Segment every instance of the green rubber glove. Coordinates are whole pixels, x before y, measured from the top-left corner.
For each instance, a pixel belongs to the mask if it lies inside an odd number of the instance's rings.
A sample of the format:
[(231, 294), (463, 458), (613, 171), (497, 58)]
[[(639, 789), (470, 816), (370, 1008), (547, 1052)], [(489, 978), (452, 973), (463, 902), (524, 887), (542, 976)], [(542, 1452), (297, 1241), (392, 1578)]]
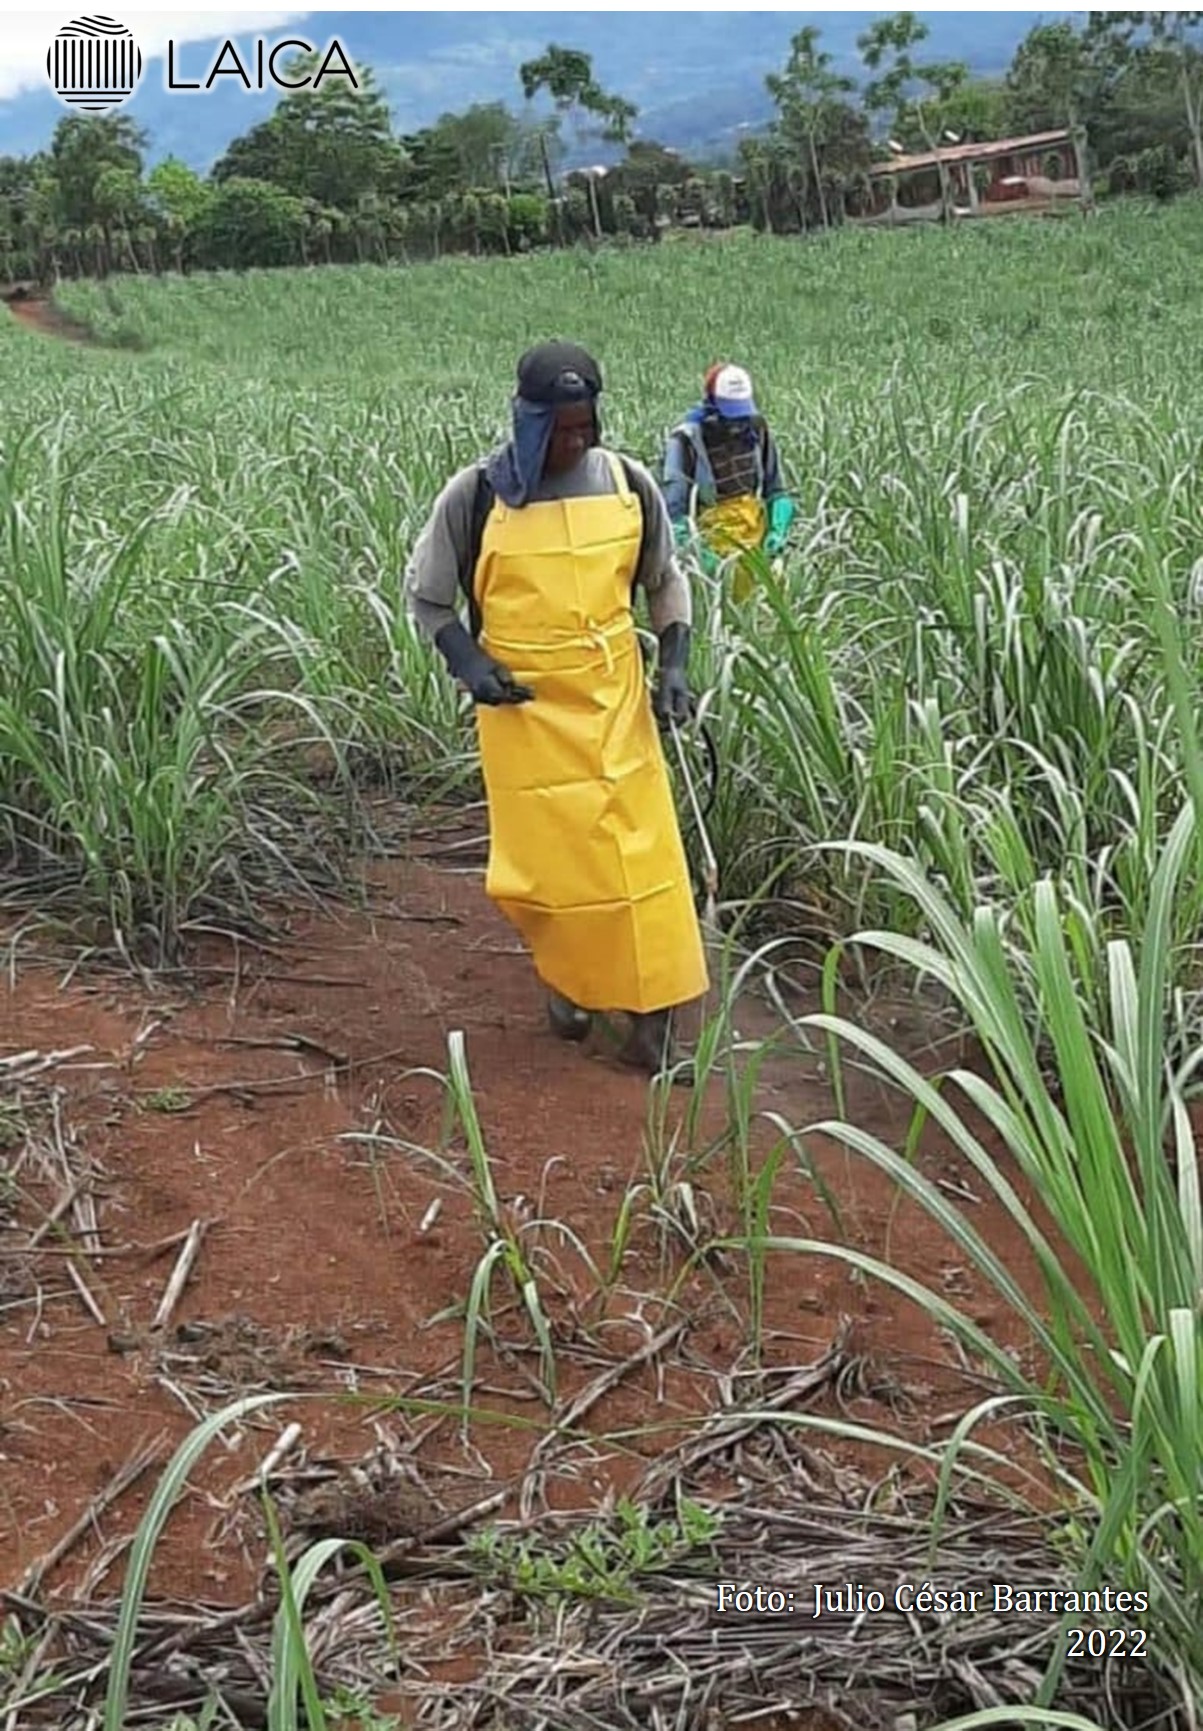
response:
[(787, 495), (783, 494), (778, 496), (772, 501), (769, 512), (770, 527), (764, 543), (764, 551), (770, 557), (775, 557), (784, 550), (789, 530), (796, 513), (795, 502)]

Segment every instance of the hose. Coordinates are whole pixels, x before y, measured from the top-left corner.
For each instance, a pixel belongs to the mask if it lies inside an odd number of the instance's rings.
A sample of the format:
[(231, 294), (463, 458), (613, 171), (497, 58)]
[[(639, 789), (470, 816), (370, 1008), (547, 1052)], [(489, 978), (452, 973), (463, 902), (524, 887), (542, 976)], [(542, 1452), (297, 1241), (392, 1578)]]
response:
[[(718, 873), (717, 861), (705, 825), (705, 817), (701, 808), (679, 729), (676, 722), (670, 719), (669, 724), (687, 794), (698, 830), (703, 854), (703, 881), (706, 893), (704, 923), (714, 930), (718, 928), (717, 913)], [(707, 808), (707, 814), (717, 793), (717, 774), (718, 760), (713, 740), (704, 726), (698, 729), (706, 743), (712, 770), (711, 799)]]

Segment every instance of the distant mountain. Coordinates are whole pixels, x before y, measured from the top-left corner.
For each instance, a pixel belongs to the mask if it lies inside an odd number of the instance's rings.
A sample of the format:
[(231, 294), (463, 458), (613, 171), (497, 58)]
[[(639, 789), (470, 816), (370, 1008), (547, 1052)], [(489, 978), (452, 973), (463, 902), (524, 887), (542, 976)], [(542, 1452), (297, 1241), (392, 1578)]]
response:
[[(517, 68), (553, 41), (589, 52), (602, 85), (639, 104), (638, 133), (698, 157), (732, 149), (742, 130), (764, 124), (773, 114), (763, 78), (784, 64), (791, 36), (806, 23), (817, 23), (838, 71), (864, 78), (855, 39), (879, 13), (699, 12), (477, 12), (322, 12), (293, 14), (288, 23), (268, 30), (231, 32), (244, 62), (251, 66), (256, 34), (271, 42), (298, 36), (319, 49), (336, 37), (351, 59), (370, 64), (389, 99), (397, 131), (409, 132), (476, 101), (504, 100), (516, 110), (523, 108)], [(147, 60), (139, 90), (124, 109), (150, 133), (149, 161), (173, 154), (203, 173), (223, 152), (231, 139), (266, 117), (282, 94), (277, 88), (248, 92), (237, 78), (219, 78), (209, 92), (168, 90), (165, 59)], [(964, 59), (978, 76), (1004, 71), (1020, 41), (1035, 24), (1078, 15), (1063, 12), (921, 13), (931, 32), (925, 48), (940, 59)], [(26, 154), (45, 146), (65, 109), (50, 92), (37, 87), (0, 102), (0, 154)], [(224, 37), (189, 42), (176, 53), (177, 78), (205, 79)], [(589, 155), (604, 161), (606, 153), (586, 145)]]

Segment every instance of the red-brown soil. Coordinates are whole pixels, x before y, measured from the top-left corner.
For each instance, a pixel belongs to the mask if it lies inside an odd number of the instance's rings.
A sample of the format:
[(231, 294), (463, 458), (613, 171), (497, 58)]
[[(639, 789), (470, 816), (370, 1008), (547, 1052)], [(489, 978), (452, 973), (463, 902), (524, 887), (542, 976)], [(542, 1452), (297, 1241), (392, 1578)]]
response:
[(12, 313), (23, 324), (44, 334), (78, 342), (92, 342), (96, 340), (89, 328), (73, 319), (56, 305), (51, 295), (19, 289), (6, 291), (3, 297)]
[[(0, 1055), (90, 1047), (27, 1085), (23, 1119), (40, 1149), (65, 1148), (72, 1172), (92, 1166), (101, 1255), (79, 1253), (79, 1238), (46, 1233), (32, 1259), (15, 1253), (67, 1184), (22, 1166), (19, 1224), (7, 1233), (11, 1293), (0, 1313), (0, 1583), (11, 1585), (61, 1537), (139, 1444), (160, 1431), (174, 1444), (207, 1412), (250, 1387), (322, 1388), (326, 1398), (287, 1404), (256, 1417), (261, 1443), (210, 1447), (168, 1525), (153, 1569), (150, 1593), (236, 1604), (252, 1593), (263, 1549), (222, 1537), (232, 1518), (222, 1501), (294, 1416), (312, 1456), (360, 1457), (372, 1447), (375, 1417), (429, 1474), (452, 1469), (450, 1506), (518, 1481), (545, 1419), (532, 1336), (501, 1274), (495, 1284), (500, 1353), (482, 1345), (474, 1401), (499, 1419), (475, 1422), (467, 1449), (454, 1420), (384, 1411), (390, 1398), (458, 1400), (464, 1324), (446, 1312), (465, 1299), (485, 1243), (467, 1185), (449, 1184), (418, 1150), (438, 1150), (446, 1095), (429, 1071), (447, 1071), (449, 1030), (460, 1028), (499, 1201), (515, 1222), (538, 1215), (569, 1227), (603, 1271), (626, 1185), (646, 1179), (650, 1089), (596, 1046), (568, 1047), (551, 1036), (530, 965), (474, 875), (394, 863), (375, 870), (371, 911), (297, 915), (288, 942), (269, 954), (213, 940), (198, 971), (139, 987), (128, 976), (75, 974), (66, 986), (42, 963), (21, 964), (0, 997)], [(665, 1270), (646, 1203), (609, 1302), (569, 1241), (549, 1230), (539, 1277), (556, 1333), (561, 1399), (682, 1315), (689, 1331), (668, 1365), (637, 1370), (588, 1415), (596, 1452), (566, 1451), (546, 1483), (550, 1506), (593, 1504), (607, 1487), (621, 1490), (712, 1401), (715, 1381), (745, 1349), (746, 1267), (735, 1254), (703, 1268), (672, 1307), (663, 1298), (685, 1255), (673, 1244)], [(779, 1254), (769, 1260), (764, 1313), (766, 1362), (801, 1365), (820, 1354), (845, 1316), (866, 1372), (848, 1415), (916, 1437), (939, 1436), (981, 1390), (920, 1312), (823, 1257)], [(866, 1164), (814, 1136), (806, 1147), (839, 1200), (849, 1243), (882, 1255), (940, 1288), (1015, 1350), (1028, 1345), (937, 1229)], [(812, 1059), (776, 1056), (761, 1071), (758, 1105), (799, 1129), (833, 1111)], [(773, 1231), (830, 1240), (836, 1231), (817, 1190), (787, 1157), (774, 1192)], [(134, 1529), (154, 1472), (97, 1522), (43, 1589), (65, 1591), (102, 1544)], [(691, 1174), (703, 1232), (737, 1231), (722, 1148)], [(852, 1073), (853, 1121), (900, 1147), (909, 1121), (905, 1106)], [(150, 1328), (180, 1246), (148, 1248), (208, 1220), (192, 1278), (163, 1332)], [(1031, 1265), (1007, 1218), (983, 1201), (969, 1212), (1009, 1266), (1028, 1282)], [(930, 1174), (964, 1185), (961, 1163), (930, 1135), (921, 1158)], [(697, 1146), (724, 1132), (723, 1087), (712, 1080)], [(886, 1455), (833, 1442), (830, 1454), (883, 1474)], [(67, 1276), (67, 1243), (105, 1323), (97, 1322)], [(769, 1026), (769, 1012), (750, 1000), (738, 1016), (744, 1035)], [(690, 1095), (673, 1091), (668, 1137), (682, 1126)], [(758, 1160), (777, 1137), (763, 1120), (753, 1131)], [(469, 1170), (458, 1131), (443, 1157)], [(607, 1445), (606, 1435), (647, 1425), (650, 1434)]]

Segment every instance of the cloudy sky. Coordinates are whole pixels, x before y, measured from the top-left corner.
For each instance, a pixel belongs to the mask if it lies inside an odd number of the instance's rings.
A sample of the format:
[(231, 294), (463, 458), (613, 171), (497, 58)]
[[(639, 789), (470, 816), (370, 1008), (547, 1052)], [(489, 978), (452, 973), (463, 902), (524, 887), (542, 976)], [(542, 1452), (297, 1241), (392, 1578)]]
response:
[[(47, 83), (46, 55), (54, 36), (72, 17), (96, 8), (130, 26), (144, 56), (140, 86), (122, 111), (146, 133), (146, 167), (172, 154), (200, 173), (208, 172), (233, 140), (267, 118), (283, 95), (278, 85), (247, 89), (231, 68), (200, 91), (184, 86), (207, 75), (218, 47), (230, 38), (253, 69), (253, 41), (297, 37), (320, 50), (336, 38), (351, 60), (373, 68), (397, 133), (412, 132), (474, 102), (503, 101), (517, 112), (522, 105), (518, 66), (541, 53), (549, 40), (565, 40), (593, 57), (599, 82), (639, 104), (639, 131), (688, 152), (730, 146), (741, 128), (770, 118), (765, 75), (783, 64), (791, 34), (807, 19), (822, 21), (824, 45), (839, 70), (862, 76), (856, 37), (872, 14), (853, 10), (811, 14), (755, 10), (681, 11), (568, 12), (542, 6), (494, 11), (473, 4), (437, 11), (397, 8), (363, 0), (352, 10), (287, 10), (217, 3), (164, 12), (126, 0), (54, 0), (54, 10), (5, 12), (0, 20), (0, 155), (31, 155), (48, 147), (67, 110)], [(931, 49), (936, 58), (966, 59), (976, 72), (996, 73), (1006, 67), (1017, 43), (1035, 21), (1058, 13), (940, 11), (919, 14), (932, 28)], [(177, 44), (176, 89), (166, 85), (166, 50), (171, 39)]]
[[(114, 10), (104, 12), (130, 26), (146, 61), (165, 53), (168, 40), (174, 38), (178, 44), (274, 31), (310, 16), (308, 12), (229, 6), (208, 10), (146, 11), (116, 2)], [(75, 14), (66, 10), (6, 13), (3, 23), (3, 58), (0, 62), (0, 102), (30, 90), (46, 90), (46, 55), (54, 35)], [(92, 8), (79, 6), (81, 12)]]

